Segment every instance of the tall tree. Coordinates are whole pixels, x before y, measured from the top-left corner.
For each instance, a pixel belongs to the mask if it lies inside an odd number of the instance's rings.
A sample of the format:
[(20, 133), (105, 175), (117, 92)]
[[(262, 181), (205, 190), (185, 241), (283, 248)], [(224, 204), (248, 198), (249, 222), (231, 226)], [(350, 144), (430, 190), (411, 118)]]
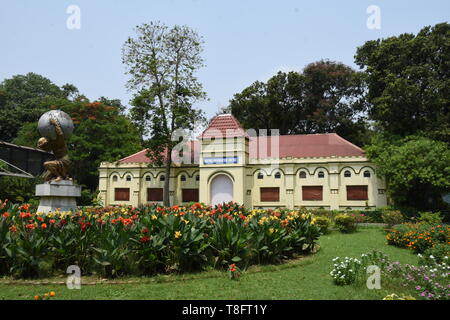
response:
[(279, 129), (281, 134), (302, 134), (335, 132), (357, 144), (362, 145), (368, 141), (364, 94), (365, 87), (362, 74), (341, 63), (328, 61), (319, 61), (310, 64), (301, 72), (279, 72), (265, 83), (257, 81), (233, 97), (228, 108), (239, 121), (247, 128)]
[(173, 148), (177, 142), (172, 140), (173, 133), (179, 129), (192, 130), (196, 121), (203, 119), (201, 111), (193, 107), (193, 103), (206, 97), (201, 85), (195, 75), (196, 71), (203, 66), (202, 51), (202, 39), (196, 32), (187, 26), (175, 26), (171, 29), (159, 22), (146, 23), (136, 27), (136, 38), (131, 37), (124, 43), (122, 60), (127, 68), (127, 74), (131, 75), (128, 85), (129, 89), (137, 91), (132, 102), (131, 114), (142, 134), (147, 137), (148, 156), (152, 159), (152, 164), (158, 166), (165, 165), (164, 204), (170, 205), (169, 196), (170, 176), (172, 161), (171, 156)]
[(358, 48), (355, 58), (358, 65), (364, 69), (367, 76), (368, 90), (367, 98), (371, 105), (370, 112), (370, 117), (377, 122), (383, 131), (402, 136), (418, 134), (450, 143), (450, 24), (442, 23), (431, 27), (425, 27), (417, 35), (411, 34), (403, 34), (385, 39), (367, 42), (362, 46)]
[(54, 104), (58, 101), (66, 100), (68, 95), (78, 91), (75, 86), (67, 84), (60, 88), (48, 79), (40, 75), (33, 73), (29, 73), (25, 75), (16, 75), (9, 79), (5, 79), (0, 85), (0, 140), (11, 142), (16, 137), (19, 130), (24, 123), (37, 121), (42, 114), (49, 109), (50, 105)]

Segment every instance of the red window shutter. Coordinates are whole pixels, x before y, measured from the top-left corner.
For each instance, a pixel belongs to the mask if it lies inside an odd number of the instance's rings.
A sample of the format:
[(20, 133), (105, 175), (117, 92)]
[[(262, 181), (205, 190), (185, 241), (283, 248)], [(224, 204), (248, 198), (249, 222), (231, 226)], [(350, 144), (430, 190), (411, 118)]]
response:
[(260, 188), (260, 201), (263, 202), (278, 202), (279, 200), (279, 187), (267, 187), (265, 188)]
[(163, 188), (147, 188), (147, 201), (163, 201)]
[(347, 186), (347, 200), (368, 200), (368, 186)]
[(182, 201), (185, 202), (198, 202), (199, 200), (199, 189), (182, 189)]
[(305, 200), (310, 200), (319, 201), (323, 200), (323, 187), (321, 186), (302, 186), (302, 199)]
[(129, 201), (130, 197), (130, 189), (128, 188), (115, 188), (115, 201)]

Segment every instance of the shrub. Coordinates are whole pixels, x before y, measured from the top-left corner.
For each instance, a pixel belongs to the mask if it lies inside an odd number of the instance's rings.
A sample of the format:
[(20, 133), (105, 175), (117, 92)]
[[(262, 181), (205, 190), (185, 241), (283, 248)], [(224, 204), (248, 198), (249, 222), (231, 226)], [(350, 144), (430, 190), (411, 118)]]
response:
[(433, 224), (438, 225), (436, 224), (441, 224), (443, 219), (439, 212), (434, 212), (436, 213), (430, 212), (419, 212), (419, 216), (417, 220), (420, 222), (429, 224)]
[(426, 224), (418, 223), (414, 224), (410, 223), (399, 225), (389, 232), (386, 237), (388, 244), (404, 248), (408, 248), (413, 250), (417, 253), (422, 253), (426, 250), (440, 243), (448, 243), (450, 240), (450, 227), (442, 225), (435, 226)]
[(329, 232), (329, 228), (331, 224), (331, 220), (329, 218), (322, 216), (316, 216), (313, 220), (312, 222), (317, 226), (321, 229), (320, 230), (323, 234), (327, 234)]
[(435, 244), (433, 247), (426, 249), (423, 253), (423, 255), (419, 253), (419, 264), (424, 265), (430, 264), (435, 262), (440, 264), (446, 262), (444, 263), (449, 263), (448, 258), (450, 254), (450, 244), (446, 243), (437, 243), (439, 244)]
[(384, 210), (382, 214), (382, 219), (384, 223), (388, 224), (388, 227), (392, 227), (394, 225), (401, 224), (404, 220), (404, 218), (402, 214), (399, 210)]
[(340, 214), (335, 217), (335, 223), (336, 227), (340, 230), (340, 232), (346, 233), (350, 233), (356, 231), (356, 219), (354, 216), (345, 214)]
[(341, 257), (337, 257), (332, 260), (334, 264), (333, 263), (333, 268), (330, 274), (333, 279), (333, 282), (337, 285), (349, 285), (355, 283), (362, 265), (361, 261), (355, 258), (346, 257), (343, 259), (339, 258)]

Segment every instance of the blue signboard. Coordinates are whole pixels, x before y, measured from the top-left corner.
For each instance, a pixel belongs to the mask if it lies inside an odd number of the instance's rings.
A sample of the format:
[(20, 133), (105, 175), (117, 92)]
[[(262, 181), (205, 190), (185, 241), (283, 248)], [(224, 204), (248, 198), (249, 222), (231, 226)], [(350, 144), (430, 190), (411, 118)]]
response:
[(222, 164), (220, 165), (227, 164), (237, 164), (238, 162), (238, 157), (236, 156), (232, 157), (217, 157), (211, 158), (213, 157), (205, 158), (203, 160), (205, 165)]

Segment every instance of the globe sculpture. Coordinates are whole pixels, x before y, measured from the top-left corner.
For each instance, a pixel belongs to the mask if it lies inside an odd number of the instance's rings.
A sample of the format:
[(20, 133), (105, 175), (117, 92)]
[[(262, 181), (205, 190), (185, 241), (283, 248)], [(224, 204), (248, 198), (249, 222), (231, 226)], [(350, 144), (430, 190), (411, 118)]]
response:
[(47, 170), (41, 175), (45, 183), (36, 185), (36, 196), (40, 197), (38, 212), (46, 213), (58, 210), (63, 211), (77, 211), (76, 198), (81, 196), (81, 186), (75, 185), (69, 174), (71, 165), (66, 141), (73, 132), (74, 126), (72, 121), (68, 114), (60, 110), (52, 110), (42, 115), (39, 120), (38, 125), (38, 131), (42, 136), (38, 141), (37, 146), (41, 149), (54, 154), (55, 158), (54, 160), (44, 162), (44, 168)]
[(73, 132), (74, 128), (73, 122), (68, 114), (60, 110), (52, 110), (43, 114), (40, 118), (38, 122), (38, 130), (40, 134), (44, 137), (49, 138), (53, 140), (57, 138), (56, 137), (55, 126), (50, 123), (50, 120), (53, 119), (57, 120), (60, 125), (62, 130), (64, 134), (64, 138), (67, 140)]

